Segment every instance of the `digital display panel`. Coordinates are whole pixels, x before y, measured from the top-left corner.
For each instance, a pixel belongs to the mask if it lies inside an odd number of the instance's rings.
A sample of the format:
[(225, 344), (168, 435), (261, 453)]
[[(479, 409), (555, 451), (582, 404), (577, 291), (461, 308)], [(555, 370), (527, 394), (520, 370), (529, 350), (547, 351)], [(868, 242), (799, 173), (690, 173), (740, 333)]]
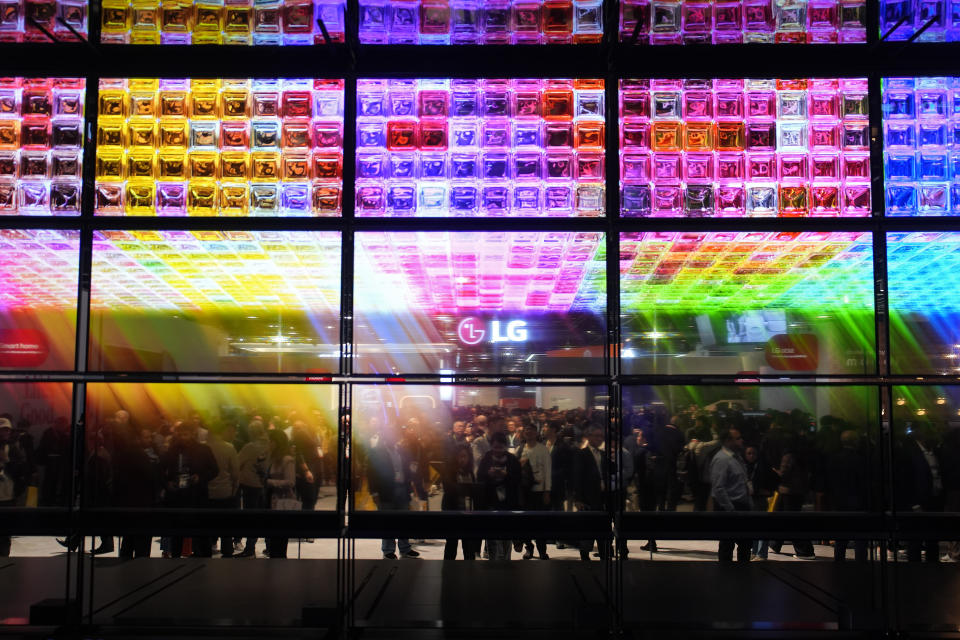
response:
[(94, 233), (91, 305), (91, 369), (118, 371), (282, 372), (329, 372), (338, 370), (340, 306), (340, 234), (336, 232), (156, 231), (98, 231)]
[(210, 79), (101, 79), (98, 110), (95, 213), (102, 215), (186, 216), (339, 216), (341, 209), (344, 81), (340, 80), (286, 79), (228, 80)]
[(888, 280), (890, 317), (891, 367), (895, 373), (936, 373), (955, 376), (960, 370), (960, 301), (955, 286), (957, 270), (960, 266), (960, 233), (956, 232), (887, 233)]
[[(83, 131), (85, 81), (81, 78), (12, 78), (0, 78), (0, 215), (80, 215), (81, 199)], [(0, 16), (6, 11), (0, 7)]]
[(603, 35), (603, 4), (601, 0), (556, 1), (552, 0), (500, 0), (489, 2), (474, 0), (437, 1), (433, 0), (360, 0), (359, 32), (361, 44), (547, 44), (600, 43)]
[(60, 370), (73, 368), (75, 353), (80, 233), (69, 230), (2, 229), (0, 233), (0, 369)]
[(913, 0), (879, 0), (880, 24), (880, 34), (885, 40), (898, 41), (913, 39), (917, 42), (951, 42), (960, 40), (960, 16), (957, 12), (958, 7), (955, 0), (927, 0), (920, 2)]
[(0, 42), (35, 42), (39, 43), (62, 42), (76, 42), (87, 37), (88, 0), (5, 0), (0, 8)]
[(868, 94), (866, 78), (852, 79), (737, 79), (715, 80), (677, 79), (620, 80), (620, 110), (621, 216), (629, 217), (866, 217), (871, 215)]
[(960, 216), (960, 90), (960, 77), (919, 77), (914, 78), (884, 78), (883, 85), (884, 156), (886, 211), (887, 216)]
[(420, 232), (361, 232), (356, 234), (354, 307), (355, 371), (366, 373), (441, 373), (446, 372), (601, 373), (604, 360), (606, 287), (604, 234), (596, 232)]
[(821, 372), (870, 374), (875, 371), (872, 238), (869, 232), (634, 232), (620, 234), (622, 366), (625, 373), (642, 374)]
[(866, 0), (676, 0), (670, 1), (620, 0), (620, 40), (647, 45), (761, 43), (862, 43), (866, 41)]
[(104, 0), (101, 12), (101, 42), (107, 44), (187, 45), (194, 44), (257, 45), (304, 45), (323, 44), (327, 42), (323, 32), (325, 28), (331, 42), (344, 42), (345, 0), (215, 0), (206, 1)]
[(605, 214), (604, 159), (605, 138), (604, 80), (358, 80), (356, 215), (360, 216), (419, 217), (568, 216), (597, 216)]

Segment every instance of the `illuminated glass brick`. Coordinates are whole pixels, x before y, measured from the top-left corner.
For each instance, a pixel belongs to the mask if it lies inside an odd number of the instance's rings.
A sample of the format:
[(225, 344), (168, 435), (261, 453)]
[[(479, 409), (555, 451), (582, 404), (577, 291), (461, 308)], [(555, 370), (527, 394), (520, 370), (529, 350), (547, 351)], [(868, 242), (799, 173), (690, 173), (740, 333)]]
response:
[(358, 85), (357, 154), (357, 216), (596, 216), (604, 214), (604, 150), (605, 146), (604, 91), (603, 80), (359, 80)]
[[(871, 215), (867, 84), (865, 79), (809, 79), (789, 80), (755, 79), (699, 80), (636, 79), (620, 81), (620, 169), (621, 215), (628, 217), (777, 217), (826, 216), (865, 217)], [(931, 159), (931, 171), (942, 166)]]
[(104, 79), (100, 84), (97, 147), (95, 213), (103, 215), (285, 216), (338, 216), (341, 208), (344, 87), (342, 80), (280, 79), (233, 80), (146, 79)]
[(952, 42), (960, 40), (960, 0), (879, 0), (880, 20), (880, 34), (890, 41), (901, 41), (909, 39), (922, 30), (916, 38), (915, 42)]
[(75, 32), (85, 39), (87, 35), (88, 0), (0, 0), (0, 42), (35, 42), (48, 43), (52, 41), (65, 42), (75, 42), (79, 40)]
[(85, 80), (70, 78), (0, 78), (0, 215), (80, 215), (81, 199), (84, 95)]

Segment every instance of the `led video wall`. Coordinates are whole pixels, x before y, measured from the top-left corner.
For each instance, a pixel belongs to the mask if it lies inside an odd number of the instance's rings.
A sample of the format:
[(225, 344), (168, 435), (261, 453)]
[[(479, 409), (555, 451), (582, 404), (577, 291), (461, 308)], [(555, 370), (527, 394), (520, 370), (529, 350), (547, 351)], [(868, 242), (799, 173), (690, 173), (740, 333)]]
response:
[(622, 232), (620, 241), (622, 370), (634, 374), (756, 373), (801, 372), (874, 374), (875, 369), (872, 239), (870, 232), (768, 232)]
[(342, 183), (344, 81), (340, 80), (284, 79), (229, 80), (207, 79), (101, 79), (98, 112), (95, 213), (102, 215), (192, 216), (340, 216)]
[(0, 369), (62, 370), (74, 368), (78, 290), (80, 232), (70, 230), (1, 229), (0, 234)]
[(0, 7), (0, 42), (35, 42), (39, 43), (62, 42), (74, 42), (87, 38), (88, 0), (5, 0)]
[(90, 367), (95, 370), (132, 371), (253, 372), (273, 373), (338, 371), (340, 316), (340, 232), (156, 231), (98, 231), (94, 233), (90, 337)]
[(960, 215), (960, 155), (957, 151), (960, 140), (960, 77), (918, 77), (914, 78), (884, 78), (883, 84), (884, 155), (886, 214), (890, 216), (947, 216)]
[(107, 44), (183, 45), (196, 44), (261, 45), (310, 45), (326, 42), (344, 42), (344, 24), (345, 0), (214, 0), (210, 1), (104, 0), (101, 12), (101, 42)]
[(604, 160), (605, 137), (603, 80), (358, 80), (356, 215), (360, 216), (428, 217), (433, 216), (597, 216), (605, 213)]
[[(960, 40), (960, 4), (955, 0), (925, 0), (921, 2), (917, 0), (879, 0), (880, 24), (880, 34), (885, 40), (896, 41), (909, 40), (922, 29), (925, 30), (915, 37), (917, 42), (950, 42)], [(933, 22), (927, 27), (928, 22)]]
[(0, 215), (80, 215), (85, 80), (76, 78), (11, 78), (0, 78)]
[(600, 43), (603, 35), (603, 4), (601, 0), (556, 1), (552, 0), (501, 0), (490, 2), (475, 0), (461, 0), (452, 2), (431, 0), (360, 0), (359, 35), (362, 44), (569, 44)]
[(866, 41), (866, 0), (670, 0), (666, 1), (634, 0), (620, 0), (620, 41), (654, 45), (683, 44), (779, 43), (861, 43)]
[(871, 216), (868, 95), (866, 79), (847, 79), (744, 80), (642, 79), (620, 81), (620, 115), (621, 215), (628, 217), (864, 217)]
[(606, 310), (604, 234), (596, 232), (357, 232), (355, 248), (354, 291), (355, 371), (365, 373), (511, 372), (516, 373), (602, 373)]

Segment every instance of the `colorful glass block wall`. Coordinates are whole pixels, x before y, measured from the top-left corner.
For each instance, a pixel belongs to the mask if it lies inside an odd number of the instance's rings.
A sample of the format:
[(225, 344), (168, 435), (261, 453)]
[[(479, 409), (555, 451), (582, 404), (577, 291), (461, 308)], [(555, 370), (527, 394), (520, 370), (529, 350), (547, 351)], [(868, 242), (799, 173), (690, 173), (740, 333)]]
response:
[(335, 216), (340, 214), (342, 179), (343, 80), (296, 79), (214, 80), (162, 79), (104, 80), (100, 82), (97, 146), (96, 214), (112, 215)]
[(102, 11), (101, 43), (158, 44), (306, 45), (326, 43), (319, 21), (323, 21), (332, 42), (344, 42), (345, 0), (212, 0), (206, 1), (104, 0)]
[(666, 45), (671, 44), (794, 43), (861, 43), (866, 41), (866, 0), (620, 0), (620, 41), (632, 42), (636, 33), (636, 44)]
[(605, 213), (604, 189), (604, 84), (602, 80), (358, 80), (357, 157), (357, 216), (596, 216)]
[(960, 215), (960, 77), (919, 77), (915, 78), (886, 78), (883, 82), (884, 149), (886, 214), (890, 216), (947, 216)]
[(363, 44), (548, 44), (599, 43), (603, 35), (603, 9), (601, 0), (530, 1), (512, 0), (360, 0), (359, 36)]
[(915, 40), (919, 42), (950, 42), (960, 40), (960, 0), (879, 0), (880, 8), (880, 36), (886, 36), (886, 40), (901, 41), (909, 39), (932, 20), (932, 25), (928, 27)]
[(866, 79), (728, 80), (639, 80), (620, 80), (620, 111), (621, 215), (631, 217), (768, 217), (832, 216), (859, 217), (871, 215), (868, 100)]
[(88, 0), (6, 0), (0, 4), (0, 42), (51, 42), (51, 38), (56, 41), (79, 41), (74, 31), (83, 39), (87, 37)]
[(0, 214), (43, 215), (80, 215), (81, 200), (84, 94), (85, 80), (73, 78), (1, 78), (0, 83)]

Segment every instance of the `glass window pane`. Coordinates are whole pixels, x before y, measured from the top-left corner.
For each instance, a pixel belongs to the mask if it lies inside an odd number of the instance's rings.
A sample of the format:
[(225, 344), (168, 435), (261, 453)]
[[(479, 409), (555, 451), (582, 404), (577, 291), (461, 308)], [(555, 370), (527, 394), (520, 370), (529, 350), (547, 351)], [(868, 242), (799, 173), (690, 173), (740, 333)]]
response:
[(344, 24), (345, 0), (230, 0), (226, 3), (215, 0), (192, 2), (162, 2), (158, 0), (104, 0), (101, 15), (101, 42), (105, 44), (178, 45), (202, 44), (253, 45), (304, 45), (323, 44), (327, 41), (319, 24), (321, 20), (332, 42), (344, 42)]
[[(80, 216), (85, 79), (79, 78), (12, 78), (0, 78), (0, 215), (51, 215)], [(0, 12), (0, 41), (3, 40), (3, 19), (11, 8), (7, 2)], [(26, 3), (35, 7), (41, 3)]]
[(633, 79), (620, 81), (620, 109), (621, 215), (627, 217), (867, 217), (871, 216), (867, 79), (811, 79), (719, 79), (715, 80), (675, 79)]
[(827, 44), (846, 43), (864, 43), (866, 39), (866, 0), (812, 0), (808, 2), (782, 2), (727, 0), (713, 2), (706, 0), (680, 0), (676, 2), (661, 2), (646, 0), (620, 0), (620, 40), (630, 42), (636, 33), (636, 45), (773, 43)]
[(0, 369), (22, 369), (55, 370), (72, 369), (74, 365), (79, 259), (79, 232), (67, 230), (6, 229), (0, 231), (0, 338)]
[(600, 43), (603, 35), (603, 4), (601, 0), (583, 0), (559, 2), (533, 2), (517, 0), (504, 0), (497, 2), (480, 2), (473, 0), (452, 3), (417, 0), (360, 0), (359, 34), (361, 44), (551, 44)]
[(888, 41), (902, 41), (916, 37), (915, 42), (951, 42), (958, 40), (957, 21), (952, 3), (941, 0), (933, 0), (916, 4), (903, 0), (879, 0), (880, 20), (880, 34)]
[(55, 42), (74, 42), (78, 41), (75, 31), (85, 39), (88, 31), (87, 20), (89, 5), (87, 0), (9, 0), (3, 3), (3, 9), (0, 13), (0, 42), (22, 42), (51, 43), (51, 34)]
[(357, 215), (376, 217), (543, 217), (602, 216), (605, 212), (604, 161), (605, 136), (603, 79), (577, 80), (358, 80), (357, 157)]
[(91, 368), (101, 370), (126, 371), (266, 372), (330, 372), (339, 370), (340, 232), (98, 231), (94, 235), (93, 272), (91, 302)]
[(356, 234), (354, 326), (356, 372), (370, 373), (443, 373), (462, 372), (567, 373), (602, 373), (605, 336), (605, 247), (603, 233), (452, 232), (390, 233), (362, 232)]
[(339, 216), (341, 207), (344, 85), (342, 80), (281, 79), (227, 80), (211, 79), (101, 79), (98, 115), (95, 213), (102, 215), (191, 216)]
[(872, 258), (872, 234), (864, 232), (634, 232), (621, 234), (621, 317), (623, 337), (622, 366), (625, 373), (755, 373), (804, 372), (869, 374), (875, 372)]

